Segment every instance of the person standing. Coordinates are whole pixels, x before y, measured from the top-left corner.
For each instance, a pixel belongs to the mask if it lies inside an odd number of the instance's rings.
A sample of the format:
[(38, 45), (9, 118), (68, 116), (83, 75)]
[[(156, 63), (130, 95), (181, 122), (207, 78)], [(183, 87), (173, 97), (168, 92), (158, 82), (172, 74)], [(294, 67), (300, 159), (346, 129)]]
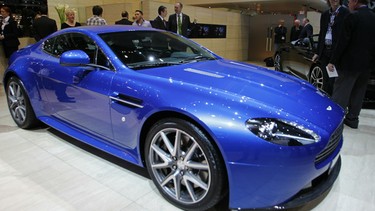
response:
[(2, 6), (0, 10), (1, 15), (3, 19), (0, 32), (0, 39), (2, 42), (4, 49), (5, 53), (5, 57), (8, 58), (16, 51), (18, 50), (18, 45), (19, 47), (20, 43), (18, 39), (18, 32), (17, 25), (16, 21), (12, 18), (11, 13), (11, 9), (6, 6)]
[(73, 27), (77, 27), (82, 25), (80, 23), (75, 21), (75, 11), (69, 8), (65, 10), (66, 20), (65, 22), (61, 24), (61, 29)]
[(163, 30), (167, 30), (167, 21), (166, 23), (165, 18), (167, 15), (167, 8), (164, 6), (160, 6), (158, 9), (158, 14), (160, 14), (156, 17), (152, 23), (153, 28), (155, 28)]
[(92, 9), (93, 16), (92, 16), (88, 19), (87, 20), (86, 24), (87, 26), (102, 25), (107, 25), (107, 23), (105, 19), (101, 17), (103, 12), (103, 8), (101, 6), (97, 5), (94, 5)]
[(42, 6), (40, 9), (40, 14), (41, 14), (40, 18), (35, 19), (33, 26), (35, 33), (34, 37), (36, 41), (38, 41), (51, 34), (57, 31), (57, 26), (56, 21), (52, 19), (47, 16), (48, 12), (48, 8), (46, 6)]
[(135, 20), (132, 25), (134, 26), (147, 27), (152, 27), (150, 22), (146, 20), (143, 19), (143, 12), (140, 10), (136, 10), (135, 13)]
[(274, 50), (277, 51), (282, 44), (286, 42), (286, 39), (287, 29), (284, 25), (285, 21), (280, 19), (279, 24), (275, 29), (274, 32)]
[[(190, 17), (187, 15), (182, 13), (183, 4), (179, 2), (177, 2), (174, 6), (174, 8), (175, 14), (170, 15), (168, 21), (168, 30), (176, 33), (183, 36), (188, 37), (188, 32), (189, 28), (191, 31), (192, 27), (193, 27), (191, 22), (190, 21)], [(194, 23), (196, 22), (195, 20)]]
[[(327, 4), (331, 8), (326, 11), (322, 13), (320, 20), (320, 30), (318, 42), (317, 52), (313, 56), (312, 60), (316, 62), (319, 58), (319, 61), (323, 67), (326, 67), (332, 55), (332, 51), (336, 46), (339, 36), (341, 32), (344, 19), (349, 13), (348, 9), (342, 6), (342, 0), (327, 0)], [(330, 95), (332, 95), (333, 87), (334, 82), (335, 78), (330, 78), (326, 81), (324, 81), (324, 85), (323, 89)]]
[(343, 26), (338, 42), (327, 67), (331, 72), (337, 66), (338, 76), (335, 81), (332, 97), (333, 100), (343, 108), (348, 110), (343, 123), (352, 128), (358, 128), (359, 120), (359, 116), (361, 109), (371, 71), (375, 62), (375, 13), (370, 10), (367, 6), (367, 0), (349, 0), (348, 5), (349, 9), (352, 13), (348, 14), (344, 21)]
[(300, 20), (296, 19), (294, 22), (294, 26), (291, 28), (290, 41), (291, 42), (297, 40), (298, 40), (299, 36), (301, 32), (302, 28), (300, 24)]
[(302, 39), (307, 38), (313, 35), (313, 27), (310, 23), (308, 18), (303, 18), (302, 22), (303, 26), (302, 30), (299, 36), (299, 39)]
[(131, 25), (134, 23), (130, 21), (129, 22), (128, 16), (129, 16), (127, 11), (124, 11), (121, 13), (122, 19), (115, 22), (115, 24), (120, 25)]

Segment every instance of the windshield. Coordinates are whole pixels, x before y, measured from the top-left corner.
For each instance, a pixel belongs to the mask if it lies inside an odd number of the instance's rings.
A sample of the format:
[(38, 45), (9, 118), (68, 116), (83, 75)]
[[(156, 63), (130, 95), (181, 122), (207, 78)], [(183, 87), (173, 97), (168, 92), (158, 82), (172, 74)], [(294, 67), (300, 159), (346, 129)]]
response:
[(130, 68), (135, 69), (140, 69), (164, 66), (177, 65), (192, 62), (196, 62), (204, 60), (213, 60), (217, 58), (209, 52), (205, 50), (195, 43), (187, 39), (180, 37), (168, 32), (152, 31), (127, 31), (125, 32), (121, 32), (102, 34), (100, 36), (107, 44), (121, 61)]

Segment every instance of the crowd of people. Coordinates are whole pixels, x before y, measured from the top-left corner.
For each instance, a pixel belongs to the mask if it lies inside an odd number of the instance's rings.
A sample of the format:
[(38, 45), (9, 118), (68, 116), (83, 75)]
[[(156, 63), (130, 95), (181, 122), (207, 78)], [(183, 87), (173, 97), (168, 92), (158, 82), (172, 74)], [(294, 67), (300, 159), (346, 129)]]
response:
[[(358, 118), (361, 108), (371, 70), (375, 68), (375, 14), (367, 6), (368, 0), (348, 0), (348, 8), (342, 5), (342, 0), (327, 0), (329, 9), (322, 13), (320, 21), (319, 41), (317, 51), (311, 60), (318, 62), (327, 67), (328, 71), (338, 70), (338, 78), (330, 78), (328, 82), (328, 94), (331, 95), (333, 100), (343, 107), (347, 109), (347, 113), (344, 123), (353, 128), (357, 128), (359, 122)], [(164, 30), (168, 30), (187, 37), (188, 35), (188, 30), (193, 28), (196, 20), (192, 23), (189, 16), (181, 12), (184, 4), (177, 2), (174, 6), (174, 13), (167, 18), (168, 12), (165, 6), (158, 7), (158, 15), (153, 21), (148, 21), (143, 18), (143, 12), (140, 10), (136, 10), (134, 16), (134, 21), (129, 20), (129, 15), (127, 11), (121, 12), (122, 19), (114, 23), (117, 24), (130, 25), (142, 27), (151, 27)], [(2, 6), (0, 10), (3, 21), (0, 30), (0, 40), (3, 44), (6, 58), (9, 58), (12, 53), (18, 50), (19, 45), (17, 23), (13, 20), (10, 8), (6, 6)], [(47, 12), (47, 7), (41, 7), (33, 25), (35, 41), (38, 41), (58, 30), (56, 21), (48, 17)], [(291, 29), (289, 41), (307, 38), (313, 34), (313, 28), (308, 18), (303, 18), (302, 23), (298, 19), (294, 21), (294, 25)], [(287, 42), (287, 29), (284, 25), (284, 20), (280, 20), (279, 24), (274, 31), (274, 49), (277, 50), (281, 44)], [(103, 8), (97, 5), (92, 8), (93, 15), (87, 19), (85, 25), (91, 26), (98, 25), (107, 25), (106, 20), (102, 17)], [(65, 10), (66, 21), (61, 24), (61, 29), (80, 26), (82, 25), (75, 20), (75, 12), (70, 9)]]
[[(133, 17), (133, 21), (129, 20), (129, 14), (126, 10), (121, 13), (122, 19), (115, 22), (115, 24), (130, 25), (144, 27), (151, 27), (164, 30), (168, 30), (184, 36), (188, 36), (188, 29), (190, 29), (196, 21), (193, 23), (190, 22), (190, 17), (187, 15), (182, 13), (183, 4), (179, 2), (174, 5), (175, 14), (169, 16), (168, 22), (166, 20), (168, 12), (166, 6), (160, 6), (158, 9), (158, 15), (153, 21), (148, 21), (143, 18), (143, 12), (140, 10), (136, 10)], [(18, 50), (20, 43), (18, 38), (19, 36), (19, 31), (17, 26), (17, 22), (13, 19), (10, 8), (6, 6), (2, 6), (0, 11), (3, 19), (0, 31), (0, 40), (3, 44), (6, 58), (9, 58), (12, 53)], [(47, 6), (42, 6), (36, 15), (34, 20), (32, 29), (35, 40), (38, 41), (51, 34), (57, 31), (58, 29), (56, 21), (48, 17), (48, 10)], [(85, 25), (90, 26), (107, 25), (107, 21), (102, 17), (103, 9), (99, 4), (92, 7), (92, 16), (88, 18), (85, 24), (81, 24), (75, 20), (75, 11), (69, 8), (65, 10), (66, 20), (65, 22), (61, 23), (61, 29)]]

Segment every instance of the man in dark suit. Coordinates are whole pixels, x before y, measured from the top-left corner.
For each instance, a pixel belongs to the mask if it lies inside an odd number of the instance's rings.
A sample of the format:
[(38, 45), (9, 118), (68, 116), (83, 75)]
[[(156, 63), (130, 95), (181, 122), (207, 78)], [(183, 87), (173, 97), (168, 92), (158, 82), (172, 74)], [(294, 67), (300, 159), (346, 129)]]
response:
[(48, 10), (49, 9), (45, 6), (42, 6), (40, 9), (41, 17), (36, 19), (34, 22), (33, 26), (35, 34), (34, 37), (35, 38), (37, 42), (38, 41), (51, 34), (57, 31), (57, 27), (56, 22), (55, 20), (51, 19), (47, 16)]
[(168, 30), (184, 36), (187, 37), (188, 37), (188, 29), (192, 30), (191, 29), (193, 26), (191, 22), (190, 21), (190, 17), (187, 15), (182, 13), (182, 9), (183, 7), (182, 3), (179, 2), (175, 4), (174, 8), (175, 14), (169, 16), (168, 23)]
[(312, 34), (313, 36), (313, 26), (309, 23), (309, 19), (307, 18), (305, 18), (302, 20), (303, 26), (302, 30), (299, 36), (299, 39), (302, 39), (310, 37)]
[[(332, 50), (336, 47), (338, 39), (342, 29), (344, 18), (349, 14), (349, 10), (342, 6), (342, 0), (328, 0), (327, 2), (330, 8), (326, 11), (322, 13), (320, 20), (320, 30), (319, 37), (318, 46), (316, 54), (312, 58), (313, 61), (317, 61), (318, 58), (323, 67), (326, 67), (332, 55)], [(330, 95), (332, 95), (333, 88), (334, 78), (330, 78), (326, 81), (324, 81), (325, 87), (322, 88)]]
[(284, 25), (285, 21), (280, 19), (279, 24), (276, 28), (275, 26), (274, 34), (275, 32), (274, 41), (274, 48), (275, 52), (281, 47), (279, 46), (286, 42), (286, 39), (287, 29)]
[(164, 18), (167, 16), (167, 8), (164, 6), (160, 6), (158, 9), (158, 17), (155, 18), (151, 23), (153, 28), (161, 29), (163, 30), (167, 30), (167, 23)]
[(290, 41), (291, 42), (297, 40), (298, 40), (299, 36), (301, 32), (302, 28), (300, 24), (300, 20), (296, 19), (294, 22), (294, 26), (291, 28)]
[(123, 11), (121, 15), (122, 17), (122, 19), (115, 22), (115, 24), (122, 25), (131, 25), (134, 23), (130, 21), (129, 22), (128, 16), (129, 16), (127, 11)]
[(362, 105), (371, 71), (375, 62), (375, 13), (370, 10), (367, 6), (367, 0), (349, 0), (348, 5), (351, 12), (344, 20), (343, 27), (337, 45), (333, 52), (328, 68), (331, 72), (336, 65), (338, 76), (335, 81), (332, 99), (341, 106), (348, 109), (345, 118), (344, 123), (351, 128), (358, 128), (359, 120), (358, 119)]

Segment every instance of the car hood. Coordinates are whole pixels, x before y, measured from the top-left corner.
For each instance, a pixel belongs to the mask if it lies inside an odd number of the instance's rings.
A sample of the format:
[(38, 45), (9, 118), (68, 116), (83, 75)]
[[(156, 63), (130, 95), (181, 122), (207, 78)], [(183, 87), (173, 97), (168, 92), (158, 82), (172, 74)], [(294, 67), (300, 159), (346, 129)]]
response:
[[(149, 69), (141, 72), (159, 77), (164, 78), (170, 81), (179, 82), (173, 84), (182, 84), (191, 86), (195, 89), (204, 90), (211, 93), (216, 92), (216, 98), (224, 99), (229, 104), (235, 102), (239, 102), (258, 111), (258, 112), (249, 115), (253, 117), (268, 117), (277, 116), (281, 118), (291, 115), (324, 127), (328, 127), (328, 125), (323, 125), (322, 120), (328, 124), (333, 119), (338, 119), (337, 115), (342, 116), (344, 110), (307, 82), (288, 75), (252, 65), (228, 60), (217, 60), (213, 61), (197, 62), (172, 67)], [(332, 124), (337, 126), (337, 121)]]

